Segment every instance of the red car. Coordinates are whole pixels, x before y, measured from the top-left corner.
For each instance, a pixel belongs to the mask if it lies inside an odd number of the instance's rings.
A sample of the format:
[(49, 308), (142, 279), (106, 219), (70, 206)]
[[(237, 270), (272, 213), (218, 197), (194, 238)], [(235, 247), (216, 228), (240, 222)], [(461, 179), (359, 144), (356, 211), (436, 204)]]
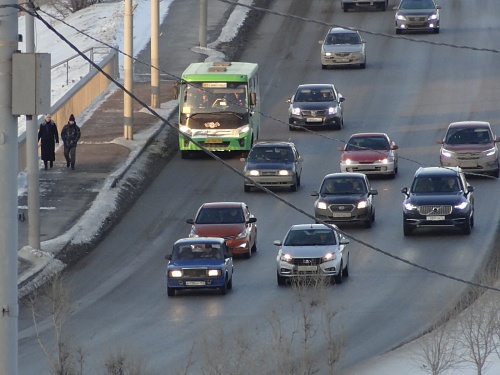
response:
[(340, 168), (341, 172), (357, 172), (367, 174), (373, 174), (388, 175), (394, 178), (398, 171), (398, 146), (391, 140), (387, 134), (383, 133), (357, 133), (352, 135), (345, 146), (338, 149), (343, 152), (340, 159)]
[(186, 220), (187, 223), (192, 225), (189, 237), (217, 237), (224, 238), (229, 251), (233, 255), (242, 255), (249, 259), (257, 249), (256, 245), (257, 235), (257, 227), (256, 223), (257, 219), (253, 216), (244, 202), (212, 202), (210, 203), (204, 203), (199, 209), (194, 220), (190, 219)]

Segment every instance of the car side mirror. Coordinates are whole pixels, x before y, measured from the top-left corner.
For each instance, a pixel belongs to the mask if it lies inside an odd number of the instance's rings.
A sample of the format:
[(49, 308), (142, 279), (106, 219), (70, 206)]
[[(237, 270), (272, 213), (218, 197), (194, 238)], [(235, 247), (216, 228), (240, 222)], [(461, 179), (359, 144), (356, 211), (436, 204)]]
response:
[(313, 191), (311, 194), (311, 196), (319, 196), (319, 193), (317, 191)]
[(338, 101), (340, 103), (345, 101), (345, 98), (341, 96), (339, 96)]
[(392, 150), (395, 150), (399, 149), (399, 146), (395, 144), (394, 143), (391, 147)]
[(467, 192), (470, 193), (474, 191), (475, 190), (474, 187), (469, 185), (468, 187), (467, 185)]
[(369, 191), (369, 194), (374, 195), (378, 195), (378, 190), (372, 189)]
[(287, 103), (291, 103), (291, 98), (288, 98), (288, 100), (287, 98), (285, 102)]
[(347, 238), (343, 237), (342, 236), (339, 242), (339, 244), (344, 245), (351, 243), (349, 242), (351, 241)]
[(438, 144), (444, 144), (444, 140), (439, 139), (435, 142)]
[(318, 41), (319, 44), (322, 45), (323, 44), (323, 40)]
[(442, 8), (439, 4), (438, 6), (437, 4), (436, 9), (441, 9)]
[(257, 221), (257, 218), (253, 217), (252, 217), (246, 222), (249, 223), (253, 223)]
[(401, 189), (401, 193), (406, 194), (404, 195), (408, 196), (408, 188), (406, 187), (404, 187)]
[(299, 156), (297, 160), (299, 161), (297, 162), (303, 162), (304, 160), (305, 159), (301, 156)]
[(165, 259), (170, 260), (171, 260), (171, 254), (167, 254), (166, 256), (165, 254)]
[(500, 137), (496, 137), (494, 141), (495, 142), (500, 142)]
[(194, 224), (194, 220), (192, 219), (188, 219), (187, 218), (186, 223), (194, 225), (192, 224)]
[(345, 149), (345, 147), (344, 146), (340, 146), (336, 148), (339, 150), (337, 151), (344, 151)]
[(276, 240), (272, 243), (276, 246), (280, 246), (282, 245), (282, 241), (280, 240)]

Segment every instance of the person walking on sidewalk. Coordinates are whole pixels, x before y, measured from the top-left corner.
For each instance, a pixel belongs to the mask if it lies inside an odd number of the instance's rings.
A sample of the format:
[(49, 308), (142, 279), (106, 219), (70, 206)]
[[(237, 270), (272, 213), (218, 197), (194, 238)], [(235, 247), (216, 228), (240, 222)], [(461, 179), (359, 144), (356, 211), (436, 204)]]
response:
[(61, 137), (63, 141), (64, 145), (64, 154), (67, 164), (68, 169), (71, 165), (71, 169), (75, 170), (76, 154), (76, 147), (81, 135), (80, 127), (76, 123), (75, 118), (73, 114), (71, 114), (68, 122), (63, 128), (61, 132)]
[(43, 160), (45, 169), (46, 170), (48, 169), (48, 165), (50, 162), (50, 168), (53, 168), (53, 163), (55, 160), (55, 144), (59, 144), (59, 137), (58, 130), (56, 125), (51, 119), (51, 115), (47, 114), (44, 121), (40, 124), (39, 128), (38, 137), (38, 141), (40, 141), (41, 153), (41, 160)]

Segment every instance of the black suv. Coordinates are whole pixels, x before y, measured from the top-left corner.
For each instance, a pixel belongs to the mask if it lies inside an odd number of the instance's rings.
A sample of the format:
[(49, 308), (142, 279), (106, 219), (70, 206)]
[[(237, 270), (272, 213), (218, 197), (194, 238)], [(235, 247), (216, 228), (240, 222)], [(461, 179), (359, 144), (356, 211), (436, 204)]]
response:
[(411, 235), (414, 229), (426, 227), (459, 227), (465, 235), (469, 235), (474, 224), (474, 198), (472, 193), (475, 189), (467, 183), (464, 173), (459, 167), (421, 167), (416, 171), (411, 188), (404, 187), (401, 191), (406, 196), (403, 205), (403, 230), (405, 236)]
[(289, 120), (289, 130), (297, 130), (297, 126), (304, 127), (320, 126), (325, 127), (332, 126), (339, 130), (343, 128), (343, 103), (345, 99), (337, 90), (333, 84), (304, 84), (298, 86), (297, 90), (293, 97), (287, 100), (290, 105), (288, 110)]
[[(250, 151), (247, 159), (241, 159), (246, 162), (243, 173), (257, 183), (263, 186), (270, 187), (289, 187), (292, 191), (296, 191), (301, 181), (302, 165), (303, 159), (300, 155), (294, 143), (290, 142), (272, 141), (274, 142), (261, 142), (254, 144)], [(244, 191), (248, 193), (255, 184), (251, 181), (245, 179), (244, 184)]]

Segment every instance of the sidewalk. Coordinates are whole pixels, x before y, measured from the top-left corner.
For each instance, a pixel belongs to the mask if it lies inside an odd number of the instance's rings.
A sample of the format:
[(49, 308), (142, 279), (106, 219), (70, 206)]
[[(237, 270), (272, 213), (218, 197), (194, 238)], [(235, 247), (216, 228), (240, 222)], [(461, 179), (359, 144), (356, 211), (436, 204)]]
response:
[[(63, 152), (62, 141), (56, 152), (56, 160), (52, 169), (44, 170), (42, 163), (39, 177), (40, 185), (40, 231), (41, 251), (35, 250), (28, 246), (29, 240), (29, 219), (27, 211), (27, 192), (18, 197), (19, 214), (27, 219), (18, 223), (19, 253), (19, 276), (20, 298), (29, 291), (30, 285), (39, 283), (54, 272), (63, 268), (63, 264), (70, 265), (80, 259), (98, 241), (100, 236), (113, 225), (113, 217), (106, 217), (104, 222), (94, 222), (88, 228), (78, 224), (90, 210), (93, 204), (99, 204), (98, 195), (108, 191), (111, 200), (119, 199), (119, 210), (124, 210), (135, 198), (144, 183), (138, 180), (132, 188), (122, 179), (130, 168), (140, 157), (150, 158), (156, 155), (144, 155), (143, 151), (153, 142), (161, 142), (160, 147), (169, 148), (156, 156), (163, 160), (176, 151), (177, 138), (168, 126), (134, 102), (134, 120), (133, 127), (134, 141), (125, 141), (123, 137), (123, 123), (124, 93), (114, 85), (110, 85), (106, 92), (77, 119), (77, 123), (81, 128), (82, 135), (77, 148), (75, 170), (67, 168)], [(175, 114), (176, 102), (173, 98), (173, 81), (161, 81), (160, 86), (160, 97), (161, 109), (156, 110), (163, 118)], [(149, 82), (134, 83), (133, 93), (146, 104), (150, 103), (151, 90)], [(171, 133), (173, 136), (158, 140), (160, 133)], [(80, 236), (91, 236), (85, 242), (79, 245)], [(155, 174), (153, 170), (142, 171), (146, 180), (149, 173)]]

